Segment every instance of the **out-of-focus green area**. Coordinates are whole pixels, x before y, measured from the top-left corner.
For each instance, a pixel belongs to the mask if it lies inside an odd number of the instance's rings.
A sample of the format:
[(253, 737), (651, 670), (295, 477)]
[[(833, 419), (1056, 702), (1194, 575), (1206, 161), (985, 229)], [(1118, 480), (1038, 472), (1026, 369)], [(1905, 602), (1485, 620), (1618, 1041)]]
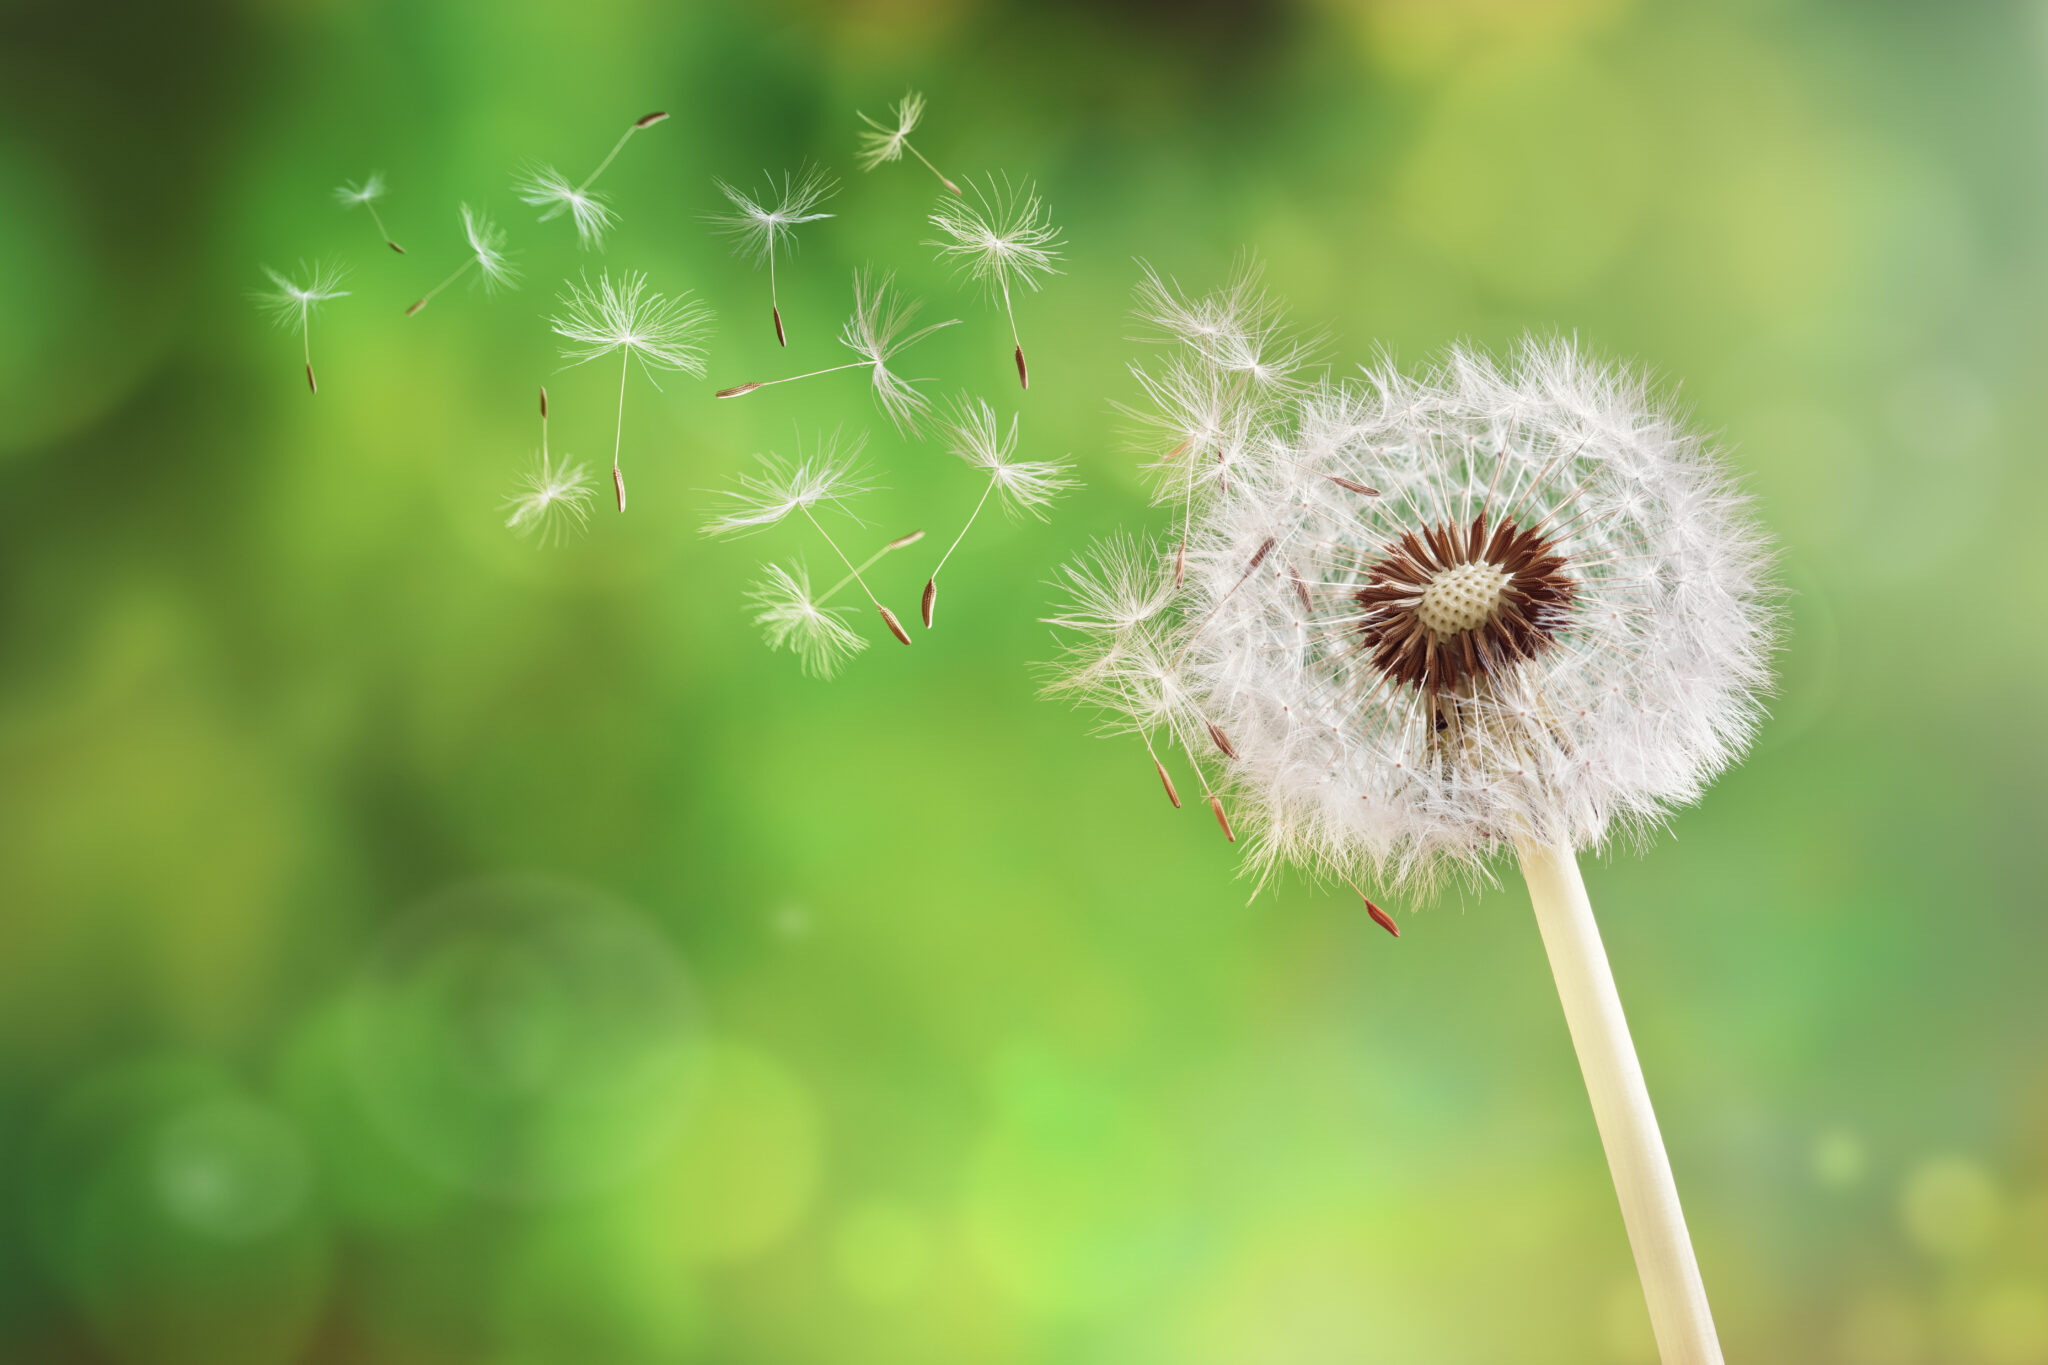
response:
[[(248, 3), (8, 6), (0, 56), (0, 1359), (133, 1365), (476, 1362), (1265, 1365), (1653, 1359), (1624, 1234), (1526, 900), (1516, 885), (1394, 908), (1397, 943), (1345, 896), (1285, 882), (1253, 903), (1206, 811), (1169, 809), (1142, 749), (1035, 695), (1052, 568), (1095, 535), (1149, 518), (1123, 434), (1134, 257), (1204, 287), (1248, 247), (1337, 365), (1556, 328), (1664, 376), (1730, 448), (1782, 545), (1791, 623), (1776, 714), (1754, 756), (1663, 837), (1594, 866), (1590, 879), (1732, 1361), (2048, 1362), (2048, 1035), (2041, 400), (2048, 334), (2048, 10), (2040, 6), (1587, 0), (638, 5)], [(803, 526), (712, 544), (696, 528), (749, 456), (831, 428), (866, 431), (879, 480), (848, 545), (928, 530), (874, 578), (902, 617), (979, 486), (938, 444), (899, 438), (849, 373), (714, 403), (711, 388), (833, 363), (852, 270), (888, 268), (952, 328), (910, 354), (906, 372), (1020, 412), (1027, 456), (1073, 459), (1087, 485), (1044, 524), (984, 519), (950, 565), (937, 628), (905, 650), (883, 636), (829, 685), (762, 645), (741, 600), (764, 558), (826, 560)], [(633, 268), (718, 310), (708, 381), (633, 382), (623, 440), (634, 503), (561, 550), (514, 539), (500, 509), (535, 446), (534, 388), (551, 387), (554, 445), (603, 468), (615, 396), (607, 366), (561, 370), (545, 321), (565, 277)], [(1063, 274), (1018, 304), (1034, 385), (1015, 390), (1006, 324), (923, 246), (936, 182), (914, 162), (855, 170), (856, 120), (916, 86), (931, 102), (914, 144), (950, 174), (1036, 177), (1070, 243)], [(715, 176), (746, 181), (812, 158), (845, 182), (778, 277), (790, 348), (774, 346), (762, 276), (707, 230)], [(659, 107), (674, 117), (633, 140), (600, 182), (623, 220), (599, 255), (511, 195), (530, 159), (580, 177), (632, 118)], [(322, 393), (306, 394), (296, 342), (250, 306), (260, 266), (343, 260), (352, 290), (313, 323)], [(401, 310), (461, 259), (458, 203), (486, 206), (509, 230), (524, 286)], [(399, 257), (330, 191), (381, 168)]]

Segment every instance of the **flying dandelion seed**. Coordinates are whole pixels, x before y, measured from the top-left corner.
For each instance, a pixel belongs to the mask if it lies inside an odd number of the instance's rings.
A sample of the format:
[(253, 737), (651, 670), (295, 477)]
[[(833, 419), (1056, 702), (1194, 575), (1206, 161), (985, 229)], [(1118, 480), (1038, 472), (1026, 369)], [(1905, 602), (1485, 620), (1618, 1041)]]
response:
[(341, 267), (329, 264), (301, 265), (306, 282), (303, 286), (268, 266), (264, 268), (275, 288), (256, 292), (252, 298), (283, 327), (299, 330), (301, 334), (305, 373), (310, 393), (317, 394), (318, 388), (310, 353), (310, 320), (321, 304), (333, 299), (347, 296), (348, 291), (338, 288), (346, 273)]
[(1043, 518), (1045, 508), (1060, 493), (1076, 485), (1067, 475), (1071, 467), (1055, 463), (1023, 461), (1014, 458), (1018, 440), (1018, 419), (1015, 415), (1004, 430), (989, 403), (963, 395), (958, 405), (957, 419), (948, 432), (948, 449), (971, 466), (987, 475), (988, 481), (972, 512), (928, 579), (921, 602), (921, 618), (926, 629), (932, 628), (938, 577), (992, 496), (1000, 491), (1007, 509)]
[(877, 282), (871, 271), (857, 271), (854, 277), (854, 307), (839, 336), (840, 343), (862, 356), (856, 361), (768, 381), (755, 381), (719, 390), (714, 397), (731, 398), (751, 393), (759, 389), (845, 370), (869, 368), (876, 401), (900, 432), (916, 435), (930, 403), (911, 381), (901, 378), (888, 367), (894, 356), (932, 334), (960, 322), (955, 318), (905, 332), (922, 305), (919, 301), (905, 302), (892, 297), (892, 277), (884, 274)]
[(941, 199), (928, 220), (943, 238), (924, 243), (938, 249), (941, 260), (950, 258), (971, 279), (981, 282), (1002, 302), (1011, 328), (1020, 386), (1028, 389), (1028, 370), (1014, 312), (1013, 285), (1037, 291), (1042, 277), (1055, 272), (1061, 237), (1047, 209), (1029, 182), (1018, 188), (990, 177), (985, 188), (976, 185), (975, 201)]
[(473, 269), (477, 269), (487, 292), (501, 284), (514, 289), (519, 273), (511, 264), (505, 250), (506, 234), (485, 216), (464, 204), (459, 208), (469, 254), (449, 276), (405, 310), (407, 316), (413, 316), (425, 308), (432, 299)]
[(826, 606), (832, 597), (886, 555), (922, 539), (922, 530), (886, 543), (825, 592), (814, 594), (802, 562), (787, 570), (773, 563), (765, 566), (766, 577), (749, 591), (748, 601), (756, 610), (752, 621), (762, 629), (770, 649), (790, 648), (797, 653), (804, 673), (828, 680), (848, 658), (866, 648), (869, 642), (844, 622), (844, 610)]
[(594, 287), (587, 279), (571, 286), (561, 301), (563, 312), (550, 322), (555, 332), (565, 340), (562, 357), (572, 364), (584, 364), (615, 352), (621, 355), (621, 375), (612, 470), (618, 509), (624, 512), (626, 498), (620, 462), (626, 381), (631, 364), (637, 360), (651, 384), (655, 370), (678, 371), (701, 379), (706, 370), (703, 342), (714, 320), (710, 309), (686, 294), (670, 299), (647, 289), (645, 275), (628, 273), (616, 285), (608, 274), (601, 274)]
[(533, 536), (540, 544), (560, 544), (571, 531), (585, 530), (594, 493), (585, 465), (551, 459), (548, 443), (548, 402), (545, 388), (540, 390), (541, 446), (536, 467), (522, 478), (520, 486), (505, 502), (506, 526), (523, 536)]
[(771, 174), (766, 192), (757, 199), (718, 179), (713, 182), (735, 207), (735, 213), (710, 216), (711, 223), (734, 239), (735, 249), (768, 266), (773, 324), (779, 345), (787, 346), (776, 290), (775, 251), (780, 244), (793, 254), (796, 246), (794, 227), (834, 216), (814, 210), (837, 191), (836, 181), (821, 168), (808, 167), (795, 174), (785, 173), (779, 186)]
[[(1722, 1358), (1666, 1156), (1576, 863), (1576, 851), (1656, 826), (1741, 755), (1759, 719), (1773, 627), (1763, 539), (1719, 460), (1625, 370), (1592, 363), (1568, 342), (1526, 340), (1505, 366), (1462, 348), (1420, 379), (1379, 364), (1362, 383), (1301, 386), (1249, 359), (1272, 336), (1245, 295), (1190, 302), (1149, 280), (1145, 307), (1182, 341), (1181, 373), (1196, 377), (1192, 412), (1179, 382), (1163, 385), (1167, 427), (1189, 433), (1161, 470), (1178, 501), (1179, 464), (1229, 444), (1229, 477), (1204, 480), (1175, 553), (1118, 546), (1070, 573), (1077, 601), (1056, 623), (1082, 639), (1057, 687), (1100, 705), (1123, 731), (1164, 736), (1184, 751), (1224, 820), (1208, 771), (1245, 811), (1261, 878), (1283, 862), (1343, 879), (1422, 883), (1449, 867), (1476, 872), (1511, 850), (1523, 871), (1604, 1142), (1663, 1360), (1716, 1363)], [(1393, 920), (1368, 900), (1368, 914), (1391, 931)]]
[(894, 109), (894, 125), (883, 124), (857, 110), (858, 117), (870, 127), (859, 134), (860, 144), (856, 158), (863, 171), (872, 171), (882, 164), (899, 160), (906, 149), (929, 169), (951, 193), (961, 195), (960, 187), (943, 174), (908, 141), (909, 137), (923, 117), (926, 101), (921, 93), (910, 90)]
[(404, 254), (404, 250), (391, 236), (376, 208), (376, 201), (386, 193), (387, 187), (382, 172), (372, 172), (359, 184), (345, 183), (334, 191), (336, 200), (345, 208), (363, 207), (367, 210), (375, 226), (389, 248), (395, 253)]
[[(827, 504), (842, 504), (846, 499), (871, 490), (859, 468), (859, 456), (866, 440), (863, 436), (844, 443), (836, 432), (817, 441), (811, 454), (791, 461), (772, 453), (760, 455), (761, 471), (741, 476), (739, 486), (728, 494), (729, 508), (704, 526), (704, 533), (715, 536), (758, 531), (799, 513), (808, 521), (847, 568), (849, 578), (867, 595), (891, 633), (906, 646), (912, 640), (894, 613), (880, 601), (866, 582), (865, 565), (856, 567), (816, 516), (816, 509)], [(916, 541), (921, 532), (884, 547), (885, 552)]]
[(582, 248), (602, 247), (603, 235), (616, 223), (616, 216), (606, 202), (588, 189), (637, 132), (666, 120), (669, 114), (659, 111), (642, 116), (628, 127), (596, 168), (580, 182), (573, 184), (551, 165), (536, 165), (522, 175), (513, 188), (522, 201), (543, 209), (539, 220), (545, 222), (567, 213), (572, 217)]

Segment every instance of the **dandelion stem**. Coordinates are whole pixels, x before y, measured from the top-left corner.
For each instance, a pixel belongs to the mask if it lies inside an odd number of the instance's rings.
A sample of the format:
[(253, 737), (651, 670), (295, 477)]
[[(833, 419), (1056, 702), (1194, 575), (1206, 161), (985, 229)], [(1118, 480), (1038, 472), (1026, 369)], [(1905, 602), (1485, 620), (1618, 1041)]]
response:
[(473, 255), (445, 279), (407, 309), (405, 315), (410, 316), (417, 314), (437, 295), (459, 279), (478, 262)]
[(310, 356), (310, 302), (302, 300), (300, 304), (302, 340), (306, 373), (311, 393), (317, 394), (317, 384)]
[(860, 569), (855, 567), (838, 544), (828, 533), (812, 512), (808, 505), (801, 509), (806, 517), (848, 569), (850, 577), (860, 586), (882, 617), (886, 625), (901, 643), (909, 646), (911, 639), (891, 610), (881, 603), (867, 584)]
[(805, 373), (766, 381), (756, 381), (720, 391), (714, 396), (719, 397), (739, 396), (757, 389), (854, 368), (872, 367), (873, 361), (864, 359), (849, 363)]
[(995, 488), (995, 480), (991, 478), (975, 508), (929, 577), (934, 580), (943, 569), (953, 553), (975, 521)]
[[(889, 553), (904, 546), (904, 540), (900, 539), (885, 544), (863, 561), (856, 569), (845, 576), (817, 598), (816, 603), (821, 606), (835, 595), (849, 583), (854, 582), (857, 574), (865, 572)], [(923, 536), (921, 531), (908, 538), (912, 541)]]
[(1723, 1358), (1667, 1156), (1586, 891), (1572, 850), (1517, 840), (1517, 851), (1605, 1151), (1643, 1289), (1663, 1365), (1721, 1365)]
[(906, 139), (902, 145), (908, 150), (938, 178), (946, 188), (958, 197), (964, 197), (959, 186), (941, 172), (911, 144)]
[(611, 163), (640, 126), (637, 122), (624, 132), (607, 155), (582, 183), (577, 186), (577, 193), (582, 194)]
[(625, 511), (625, 501), (623, 483), (619, 465), (623, 426), (623, 409), (629, 365), (632, 353), (630, 348), (622, 348), (622, 365), (617, 417), (613, 471), (619, 511)]
[(378, 231), (384, 238), (390, 249), (399, 254), (405, 254), (404, 249), (392, 239), (391, 235), (371, 201), (365, 199), (364, 207), (368, 209), (370, 215)]
[(999, 279), (1005, 308), (1012, 332), (1015, 349), (1015, 360), (1022, 388), (1028, 390), (1028, 372), (1015, 317), (1014, 308), (1006, 279)]

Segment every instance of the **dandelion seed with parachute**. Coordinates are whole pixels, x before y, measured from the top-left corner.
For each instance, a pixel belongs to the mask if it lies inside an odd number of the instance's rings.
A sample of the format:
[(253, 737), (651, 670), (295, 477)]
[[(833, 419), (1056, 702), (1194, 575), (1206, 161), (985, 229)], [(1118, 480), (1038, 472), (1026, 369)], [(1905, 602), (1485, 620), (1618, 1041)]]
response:
[(950, 259), (971, 279), (982, 282), (1002, 302), (1012, 331), (1015, 363), (1021, 386), (1028, 389), (1028, 370), (1014, 312), (1013, 286), (1038, 290), (1042, 276), (1057, 272), (1053, 262), (1059, 258), (1061, 235), (1030, 181), (1018, 188), (990, 177), (985, 187), (975, 186), (975, 199), (940, 200), (928, 220), (943, 236), (925, 244), (937, 248), (941, 259)]
[(506, 251), (506, 234), (486, 216), (465, 204), (460, 206), (460, 214), (469, 254), (450, 275), (405, 310), (407, 316), (413, 316), (425, 308), (432, 299), (473, 269), (477, 270), (487, 293), (501, 284), (515, 289), (519, 272), (511, 264)]
[(540, 389), (541, 446), (535, 467), (523, 477), (520, 486), (505, 502), (506, 526), (519, 534), (536, 538), (540, 544), (560, 544), (572, 529), (579, 532), (588, 526), (589, 506), (595, 495), (585, 465), (569, 462), (566, 456), (559, 460), (551, 458), (548, 442), (548, 398), (545, 388)]
[(571, 286), (561, 300), (562, 312), (550, 321), (554, 331), (566, 341), (561, 356), (572, 364), (586, 363), (617, 352), (622, 359), (612, 472), (618, 509), (625, 511), (626, 496), (620, 462), (626, 382), (631, 366), (636, 360), (651, 383), (656, 370), (678, 371), (700, 379), (706, 370), (703, 343), (714, 319), (710, 309), (685, 293), (672, 299), (647, 289), (645, 275), (634, 271), (616, 282), (605, 272), (594, 285), (586, 278)]
[(882, 164), (899, 160), (906, 149), (929, 169), (951, 193), (961, 195), (960, 188), (911, 145), (908, 139), (923, 117), (926, 100), (920, 92), (909, 91), (893, 110), (893, 123), (884, 124), (857, 110), (858, 116), (870, 129), (861, 133), (857, 159), (864, 171), (872, 171)]
[(1045, 509), (1060, 493), (1075, 486), (1068, 466), (1050, 462), (1023, 461), (1014, 458), (1018, 442), (1018, 418), (1013, 415), (1006, 430), (988, 402), (963, 395), (958, 405), (957, 416), (948, 433), (948, 448), (972, 467), (986, 474), (988, 481), (968, 518), (928, 579), (921, 602), (921, 619), (928, 630), (933, 624), (938, 577), (992, 496), (1001, 492), (1006, 509), (1043, 518)]
[(1241, 807), (1261, 876), (1286, 863), (1346, 881), (1420, 885), (1448, 868), (1478, 872), (1511, 853), (1524, 875), (1602, 1136), (1663, 1360), (1699, 1365), (1722, 1357), (1674, 1182), (1575, 858), (1616, 835), (1652, 830), (1740, 756), (1757, 726), (1775, 624), (1765, 542), (1720, 460), (1629, 371), (1589, 360), (1570, 342), (1525, 340), (1506, 364), (1461, 348), (1420, 378), (1380, 363), (1358, 384), (1257, 383), (1228, 324), (1243, 317), (1239, 306), (1175, 310), (1188, 372), (1239, 376), (1201, 417), (1245, 436), (1227, 478), (1200, 486), (1181, 551), (1076, 568), (1077, 602), (1058, 622), (1080, 639), (1060, 686), (1103, 707), (1124, 731), (1165, 736)]
[[(837, 432), (818, 440), (810, 454), (791, 461), (773, 453), (759, 455), (760, 471), (742, 476), (737, 487), (727, 495), (728, 508), (702, 528), (711, 536), (754, 533), (801, 513), (846, 567), (849, 579), (859, 585), (894, 636), (907, 646), (912, 640), (894, 613), (879, 600), (864, 577), (867, 565), (855, 566), (815, 514), (820, 507), (840, 503), (870, 489), (858, 464), (865, 437), (844, 441)], [(922, 532), (884, 547), (884, 552), (915, 541)]]
[(359, 184), (345, 183), (334, 191), (337, 202), (345, 208), (363, 207), (367, 210), (379, 234), (394, 253), (404, 254), (404, 250), (391, 236), (376, 208), (376, 201), (386, 193), (387, 187), (382, 172), (372, 172)]
[(822, 679), (830, 678), (849, 657), (866, 648), (869, 642), (844, 622), (844, 609), (831, 609), (827, 604), (834, 595), (886, 555), (922, 539), (922, 530), (887, 542), (825, 592), (813, 593), (805, 567), (799, 562), (787, 570), (773, 563), (765, 566), (766, 577), (749, 591), (748, 600), (755, 608), (754, 624), (762, 628), (770, 649), (790, 648), (797, 653), (803, 672)]
[(306, 281), (303, 285), (267, 266), (263, 269), (275, 288), (256, 292), (252, 297), (280, 326), (300, 330), (305, 373), (310, 393), (317, 394), (318, 388), (310, 353), (310, 320), (321, 304), (347, 295), (349, 291), (339, 289), (346, 273), (341, 267), (329, 264), (301, 265), (301, 272)]
[(709, 217), (718, 230), (733, 237), (736, 249), (767, 265), (771, 298), (771, 315), (779, 345), (787, 346), (776, 290), (775, 254), (779, 244), (793, 253), (796, 246), (794, 227), (834, 216), (814, 210), (837, 191), (836, 181), (820, 167), (808, 167), (795, 174), (785, 173), (779, 186), (771, 174), (766, 192), (756, 199), (724, 181), (714, 179), (714, 184), (734, 205), (736, 212)]
[(551, 165), (536, 165), (523, 174), (513, 188), (525, 203), (544, 209), (539, 219), (545, 223), (568, 212), (575, 226), (582, 248), (602, 247), (603, 235), (616, 223), (616, 216), (607, 203), (588, 189), (636, 133), (668, 119), (667, 113), (657, 111), (640, 117), (629, 126), (595, 169), (579, 183), (572, 183)]
[(915, 435), (919, 430), (921, 418), (929, 410), (929, 402), (914, 384), (892, 372), (888, 365), (896, 355), (930, 335), (960, 321), (954, 318), (907, 332), (922, 304), (918, 300), (904, 301), (894, 296), (892, 276), (884, 275), (877, 280), (871, 271), (857, 271), (854, 278), (854, 307), (840, 333), (839, 341), (862, 357), (856, 361), (768, 381), (754, 381), (719, 390), (715, 398), (739, 397), (763, 388), (845, 370), (868, 368), (877, 403), (902, 433)]

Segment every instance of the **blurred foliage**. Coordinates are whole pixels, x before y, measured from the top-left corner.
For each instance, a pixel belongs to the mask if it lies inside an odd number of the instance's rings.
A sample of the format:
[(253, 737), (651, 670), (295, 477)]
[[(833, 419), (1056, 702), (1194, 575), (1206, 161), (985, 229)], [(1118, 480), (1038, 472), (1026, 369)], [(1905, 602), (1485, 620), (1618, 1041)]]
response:
[[(1653, 845), (1604, 859), (1589, 875), (1733, 1360), (2048, 1362), (2048, 1010), (2043, 1004), (2044, 545), (2032, 512), (2048, 475), (2036, 412), (2048, 332), (2048, 13), (2037, 3), (1843, 5), (1815, 0), (1306, 0), (1197, 5), (785, 0), (751, 6), (245, 0), (242, 4), (10, 5), (0, 17), (0, 1039), (0, 1359), (27, 1362), (1216, 1362), (1644, 1361), (1652, 1356), (1624, 1236), (1524, 896), (1511, 884), (1405, 905), (1395, 943), (1347, 896), (1286, 882), (1254, 901), (1204, 812), (1169, 810), (1141, 751), (1034, 695), (1051, 568), (1094, 535), (1147, 517), (1121, 421), (1135, 257), (1201, 287), (1249, 248), (1337, 366), (1558, 328), (1675, 384), (1755, 488), (1793, 593), (1777, 714), (1753, 758)], [(902, 616), (979, 487), (937, 444), (899, 438), (849, 373), (714, 404), (710, 388), (833, 362), (852, 269), (872, 261), (958, 326), (923, 344), (911, 372), (1021, 411), (1026, 456), (1074, 459), (1087, 485), (1044, 524), (986, 519), (952, 563), (940, 626), (905, 651), (883, 637), (830, 685), (762, 647), (741, 598), (764, 557), (822, 556), (800, 527), (715, 545), (696, 534), (716, 486), (799, 431), (866, 430), (882, 480), (849, 544), (929, 531), (875, 576)], [(533, 389), (553, 392), (555, 444), (601, 467), (614, 402), (604, 367), (561, 370), (544, 321), (566, 277), (633, 268), (718, 310), (709, 380), (635, 389), (623, 433), (634, 506), (560, 551), (513, 539), (499, 506), (533, 452)], [(878, 112), (911, 85), (932, 102), (917, 145), (950, 173), (1035, 176), (1071, 242), (1064, 273), (1019, 305), (1034, 387), (1013, 389), (1005, 322), (922, 246), (935, 182), (914, 162), (854, 171), (855, 109)], [(846, 182), (779, 279), (790, 348), (774, 346), (763, 278), (707, 230), (714, 175), (744, 181), (812, 158)], [(675, 117), (633, 141), (601, 182), (623, 219), (601, 256), (511, 197), (522, 164), (587, 165), (649, 108)], [(314, 323), (323, 392), (307, 397), (294, 343), (249, 306), (261, 264), (344, 260), (353, 290)], [(459, 259), (458, 201), (509, 227), (525, 287), (401, 310)], [(397, 257), (330, 190), (385, 170)]]

